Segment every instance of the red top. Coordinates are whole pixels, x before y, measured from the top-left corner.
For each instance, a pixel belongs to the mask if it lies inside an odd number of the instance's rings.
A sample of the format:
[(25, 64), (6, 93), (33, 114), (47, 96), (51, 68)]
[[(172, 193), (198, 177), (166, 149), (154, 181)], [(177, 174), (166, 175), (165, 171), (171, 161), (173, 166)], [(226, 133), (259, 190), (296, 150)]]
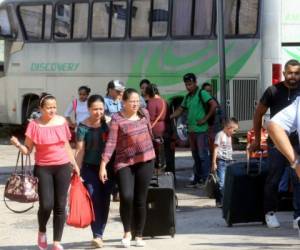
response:
[(25, 135), (32, 140), (35, 146), (35, 161), (36, 165), (43, 166), (56, 165), (60, 165), (68, 163), (70, 161), (65, 148), (65, 143), (70, 140), (71, 136), (68, 126), (66, 122), (62, 125), (46, 126), (41, 126), (36, 120), (32, 120), (28, 125)]
[[(147, 104), (147, 108), (149, 112), (151, 124), (153, 124), (157, 118), (158, 118), (162, 111), (162, 114), (159, 119), (158, 121), (152, 129), (153, 134), (155, 137), (162, 136), (164, 135), (167, 129), (167, 124), (166, 124), (168, 116), (167, 113), (168, 108), (167, 104), (165, 100), (161, 98), (153, 98), (149, 99)], [(164, 106), (164, 111), (163, 109)]]
[[(262, 157), (268, 157), (268, 154), (267, 149), (268, 151), (267, 140), (268, 134), (266, 129), (262, 128), (261, 131), (261, 142), (260, 147), (263, 151), (263, 153)], [(255, 137), (254, 130), (252, 127), (252, 129), (248, 131), (247, 136), (247, 143), (250, 144), (255, 140)], [(259, 151), (255, 152), (253, 152), (250, 154), (250, 158), (260, 158), (261, 152)]]
[(116, 151), (116, 155), (115, 160), (114, 167), (116, 171), (124, 167), (128, 166), (133, 165), (140, 162), (145, 162), (155, 158), (155, 154), (153, 146), (152, 140), (149, 129), (151, 129), (149, 126), (149, 115), (147, 110), (143, 109), (143, 111), (147, 117), (143, 117), (139, 120), (134, 121), (126, 119), (120, 112), (114, 114), (112, 117), (109, 133), (108, 140), (106, 144), (104, 152), (102, 155), (102, 159), (107, 163), (110, 159), (114, 151)]

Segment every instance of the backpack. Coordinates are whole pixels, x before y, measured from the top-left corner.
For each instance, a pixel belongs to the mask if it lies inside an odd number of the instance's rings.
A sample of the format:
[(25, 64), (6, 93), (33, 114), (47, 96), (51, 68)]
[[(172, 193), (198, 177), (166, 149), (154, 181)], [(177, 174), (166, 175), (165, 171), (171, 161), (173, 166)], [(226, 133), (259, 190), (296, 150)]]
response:
[[(207, 122), (209, 126), (217, 125), (221, 128), (222, 127), (223, 113), (223, 112), (219, 103), (216, 98), (212, 96), (212, 99), (217, 102), (217, 107), (214, 114), (213, 113), (207, 121)], [(202, 91), (204, 90), (200, 90), (199, 93), (199, 99), (201, 102), (204, 108), (206, 114), (208, 113), (210, 108), (208, 103), (205, 103), (202, 97)]]

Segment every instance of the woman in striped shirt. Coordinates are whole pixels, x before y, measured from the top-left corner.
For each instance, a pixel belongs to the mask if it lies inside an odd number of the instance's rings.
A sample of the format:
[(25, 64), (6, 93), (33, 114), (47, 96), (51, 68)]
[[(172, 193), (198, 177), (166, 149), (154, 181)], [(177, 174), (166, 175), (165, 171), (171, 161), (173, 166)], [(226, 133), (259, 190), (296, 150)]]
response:
[[(135, 246), (144, 246), (145, 242), (142, 239), (142, 235), (146, 217), (146, 201), (149, 183), (152, 177), (153, 171), (155, 154), (152, 142), (152, 136), (148, 111), (144, 109), (140, 109), (140, 98), (138, 92), (133, 89), (126, 89), (123, 95), (123, 110), (117, 113), (112, 116), (111, 124), (108, 138), (102, 158), (99, 174), (101, 181), (105, 183), (107, 180), (107, 175), (106, 166), (110, 159), (114, 151), (116, 151), (114, 166), (120, 191), (120, 214), (124, 229), (124, 234), (121, 243), (124, 247), (129, 247), (131, 243), (131, 231), (134, 230), (136, 237)], [(131, 229), (131, 221), (135, 223)]]

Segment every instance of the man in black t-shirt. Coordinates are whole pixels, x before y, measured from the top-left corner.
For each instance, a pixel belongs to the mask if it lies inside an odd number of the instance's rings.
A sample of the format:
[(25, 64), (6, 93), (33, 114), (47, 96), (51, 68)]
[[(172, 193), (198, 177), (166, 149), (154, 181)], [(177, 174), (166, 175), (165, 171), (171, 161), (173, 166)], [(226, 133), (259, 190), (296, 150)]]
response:
[[(283, 82), (271, 86), (266, 89), (257, 106), (254, 116), (253, 121), (255, 136), (255, 141), (249, 146), (249, 151), (252, 152), (260, 149), (261, 132), (262, 118), (270, 107), (270, 114), (271, 118), (277, 113), (292, 103), (300, 93), (300, 63), (296, 60), (290, 60), (285, 65), (283, 74), (285, 79)], [(270, 139), (268, 140), (269, 170), (265, 185), (264, 194), (264, 208), (266, 223), (269, 228), (275, 228), (280, 226), (280, 225), (275, 215), (275, 211), (277, 210), (278, 194), (278, 186), (285, 167), (289, 167), (290, 165), (286, 158), (278, 151)], [(292, 171), (294, 188), (294, 223), (299, 216), (300, 219), (300, 183), (294, 171)], [(299, 151), (299, 139), (298, 134), (292, 133), (289, 135), (291, 143), (296, 151)]]

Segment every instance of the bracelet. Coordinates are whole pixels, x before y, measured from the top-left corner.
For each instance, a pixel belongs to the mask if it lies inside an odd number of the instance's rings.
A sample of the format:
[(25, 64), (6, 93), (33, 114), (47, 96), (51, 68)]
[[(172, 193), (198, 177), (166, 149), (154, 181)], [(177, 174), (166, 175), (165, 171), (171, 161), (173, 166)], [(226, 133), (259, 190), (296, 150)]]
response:
[(296, 169), (297, 165), (300, 163), (300, 161), (299, 157), (298, 157), (291, 166), (292, 169)]

